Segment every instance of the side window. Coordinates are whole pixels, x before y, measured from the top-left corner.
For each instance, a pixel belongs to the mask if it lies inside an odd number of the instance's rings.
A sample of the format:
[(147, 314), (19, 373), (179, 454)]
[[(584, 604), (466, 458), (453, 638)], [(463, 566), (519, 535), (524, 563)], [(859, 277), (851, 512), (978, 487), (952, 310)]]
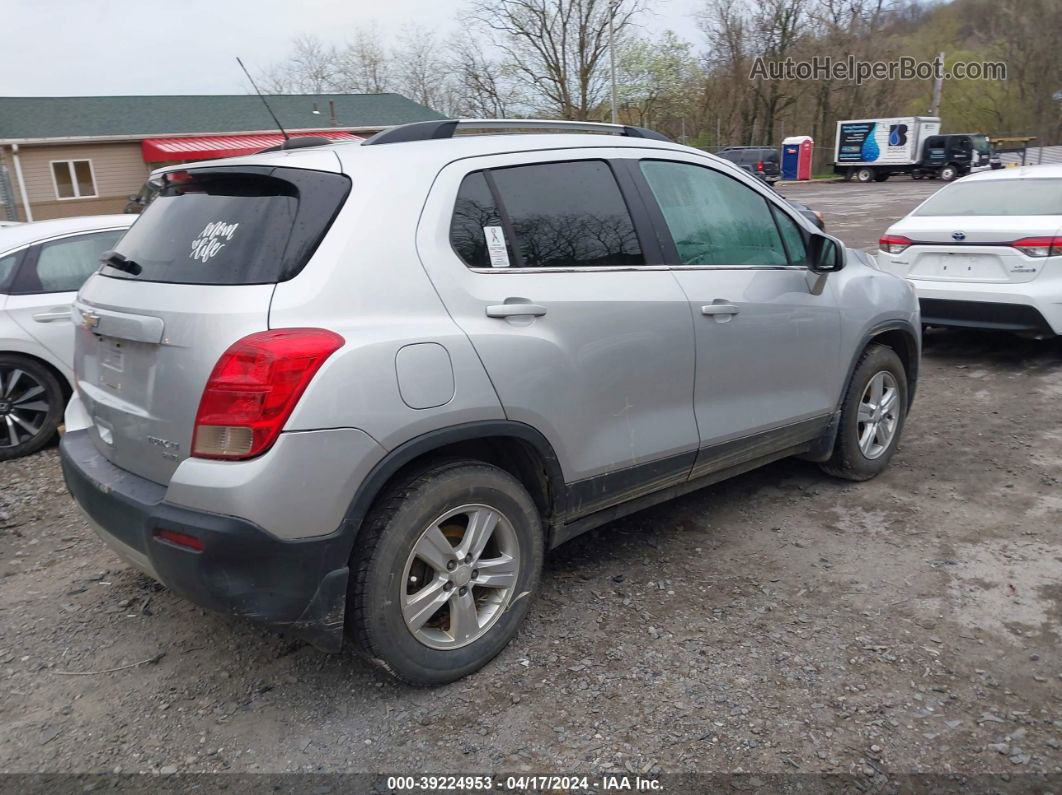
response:
[(23, 251), (19, 251), (0, 258), (0, 293), (4, 292), (6, 287), (10, 282)]
[[(519, 267), (552, 268), (636, 266), (646, 264), (633, 222), (613, 173), (607, 163), (595, 160), (536, 164), (495, 169), (469, 176), (462, 185), (451, 227), (451, 238), (455, 249), (469, 265), (476, 267)], [(491, 180), (503, 207), (495, 207), (488, 186)], [(502, 233), (503, 219), (513, 238)]]
[(779, 208), (772, 205), (771, 209), (774, 214), (788, 254), (790, 264), (794, 266), (808, 267), (808, 260), (804, 238), (797, 223), (785, 212)]
[(42, 244), (37, 255), (35, 267), (27, 267), (22, 269), (16, 291), (27, 293), (52, 292), (73, 292), (79, 290), (86, 279), (100, 268), (99, 258), (103, 252), (113, 247), (125, 230), (112, 230), (104, 232), (75, 236)]
[(450, 240), (455, 251), (469, 267), (482, 268), (503, 267), (514, 262), (511, 249), (507, 243), (504, 251), (496, 246), (492, 249), (488, 247), (487, 235), (491, 235), (492, 241), (505, 238), (501, 218), (483, 172), (476, 172), (465, 177), (459, 190), (451, 223)]
[(705, 167), (677, 162), (646, 160), (641, 162), (641, 168), (662, 211), (683, 265), (737, 265), (775, 267), (789, 265), (789, 260), (767, 201), (755, 191), (736, 180)]

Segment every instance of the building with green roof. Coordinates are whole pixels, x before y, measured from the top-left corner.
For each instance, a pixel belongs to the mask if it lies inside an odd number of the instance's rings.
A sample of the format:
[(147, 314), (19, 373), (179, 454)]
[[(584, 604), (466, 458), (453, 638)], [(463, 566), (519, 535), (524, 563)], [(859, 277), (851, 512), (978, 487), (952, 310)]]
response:
[[(31, 220), (122, 211), (143, 184), (149, 171), (162, 165), (249, 154), (279, 143), (283, 138), (262, 100), (255, 95), (193, 95), (181, 96), (40, 97), (0, 97), (0, 219)], [(358, 140), (392, 125), (444, 118), (441, 114), (393, 92), (389, 94), (270, 95), (267, 101), (288, 134), (320, 134), (338, 140)]]

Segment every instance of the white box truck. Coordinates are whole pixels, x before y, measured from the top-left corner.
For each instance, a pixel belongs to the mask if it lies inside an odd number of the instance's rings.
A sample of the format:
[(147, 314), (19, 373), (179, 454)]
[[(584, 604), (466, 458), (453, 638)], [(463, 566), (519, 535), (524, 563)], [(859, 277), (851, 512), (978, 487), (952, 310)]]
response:
[(884, 181), (894, 174), (910, 174), (914, 179), (928, 178), (949, 181), (975, 170), (1001, 167), (998, 157), (994, 156), (987, 136), (981, 133), (940, 134), (940, 118), (912, 116), (838, 121), (835, 145), (834, 172), (849, 180), (853, 178), (860, 182)]
[(834, 164), (834, 171), (848, 179), (854, 178), (861, 182), (884, 181), (893, 173), (912, 173), (921, 164), (925, 141), (940, 132), (940, 118), (913, 116), (839, 121), (837, 125)]

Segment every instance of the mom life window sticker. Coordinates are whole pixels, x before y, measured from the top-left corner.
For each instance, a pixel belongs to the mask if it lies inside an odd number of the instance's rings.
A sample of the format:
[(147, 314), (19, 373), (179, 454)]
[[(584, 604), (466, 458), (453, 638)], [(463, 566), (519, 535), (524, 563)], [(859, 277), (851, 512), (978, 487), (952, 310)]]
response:
[(503, 228), (499, 226), (485, 226), (483, 229), (491, 267), (497, 268), (502, 267), (510, 267), (510, 261)]
[(220, 252), (228, 241), (232, 239), (240, 224), (236, 223), (229, 224), (222, 221), (214, 221), (206, 224), (204, 228), (192, 242), (189, 258), (206, 263)]

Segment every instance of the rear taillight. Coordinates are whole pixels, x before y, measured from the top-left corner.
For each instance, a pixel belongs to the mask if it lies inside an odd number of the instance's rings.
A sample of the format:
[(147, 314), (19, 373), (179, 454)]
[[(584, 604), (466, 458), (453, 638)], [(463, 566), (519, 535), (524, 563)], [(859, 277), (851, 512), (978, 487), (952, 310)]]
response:
[(764, 170), (764, 162), (762, 161), (757, 161), (756, 166), (757, 173), (758, 172), (763, 172)]
[(879, 239), (879, 248), (883, 251), (890, 254), (899, 254), (914, 242), (904, 236), (886, 235)]
[(206, 384), (196, 416), (192, 456), (201, 458), (224, 459), (247, 459), (262, 454), (271, 447), (311, 379), (326, 360), (345, 343), (342, 337), (325, 329), (292, 328), (255, 333), (241, 339), (229, 347), (218, 360)]
[(1043, 236), (1025, 238), (1011, 243), (1012, 247), (1016, 248), (1027, 256), (1032, 257), (1062, 256), (1062, 236)]

